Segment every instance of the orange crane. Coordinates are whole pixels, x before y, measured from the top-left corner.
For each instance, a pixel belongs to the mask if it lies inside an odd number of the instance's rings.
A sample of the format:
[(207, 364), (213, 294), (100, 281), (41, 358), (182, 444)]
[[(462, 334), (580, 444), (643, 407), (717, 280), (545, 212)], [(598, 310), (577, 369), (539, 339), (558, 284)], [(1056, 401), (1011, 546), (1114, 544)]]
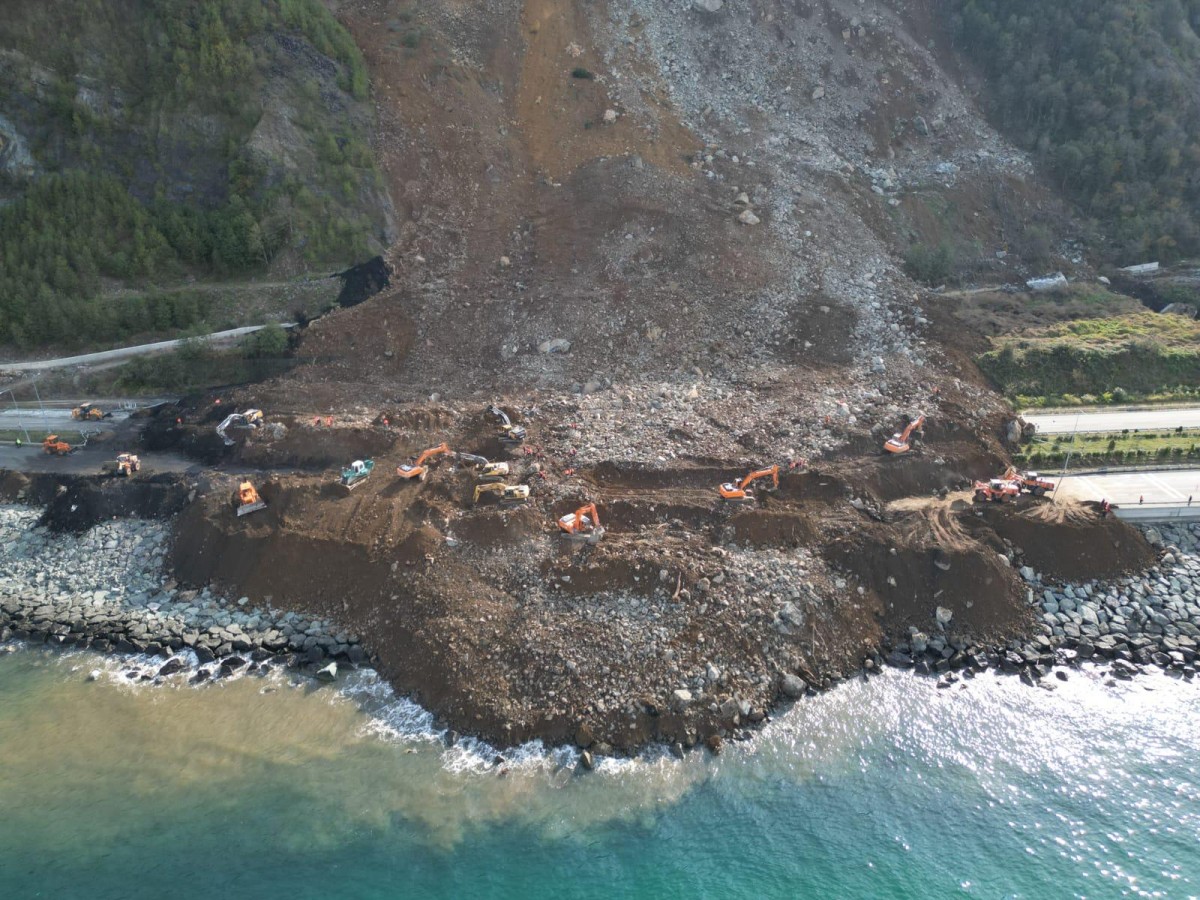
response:
[(423, 451), (413, 464), (403, 464), (397, 467), (396, 473), (400, 478), (409, 479), (425, 480), (428, 473), (427, 462), (434, 457), (452, 452), (447, 444), (444, 442), (439, 445)]
[(586, 539), (588, 543), (596, 544), (604, 534), (604, 530), (600, 523), (597, 507), (594, 503), (589, 503), (570, 513), (559, 518), (557, 523), (563, 535), (569, 539), (576, 540), (582, 540)]
[(925, 421), (925, 416), (922, 412), (915, 417), (902, 432), (894, 434), (892, 438), (886, 441), (884, 447), (885, 451), (895, 454), (907, 453), (911, 448), (910, 439), (913, 432), (921, 430)]
[(773, 479), (772, 491), (779, 488), (779, 475), (780, 467), (776, 464), (764, 469), (753, 471), (736, 483), (731, 482), (722, 484), (718, 489), (720, 496), (725, 500), (750, 502), (754, 499), (752, 494), (747, 489), (751, 483), (758, 479), (769, 476)]

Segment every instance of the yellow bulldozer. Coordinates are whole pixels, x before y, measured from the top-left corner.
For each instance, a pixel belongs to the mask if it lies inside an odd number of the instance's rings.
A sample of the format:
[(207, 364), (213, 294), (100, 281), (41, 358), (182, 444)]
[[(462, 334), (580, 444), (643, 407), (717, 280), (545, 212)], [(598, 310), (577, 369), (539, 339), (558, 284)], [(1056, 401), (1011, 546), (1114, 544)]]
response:
[(235, 496), (236, 512), (239, 517), (264, 509), (267, 505), (261, 498), (254, 486), (248, 479), (241, 482)]
[(73, 420), (92, 421), (98, 421), (112, 416), (111, 412), (106, 412), (91, 402), (86, 402), (71, 410), (71, 416)]

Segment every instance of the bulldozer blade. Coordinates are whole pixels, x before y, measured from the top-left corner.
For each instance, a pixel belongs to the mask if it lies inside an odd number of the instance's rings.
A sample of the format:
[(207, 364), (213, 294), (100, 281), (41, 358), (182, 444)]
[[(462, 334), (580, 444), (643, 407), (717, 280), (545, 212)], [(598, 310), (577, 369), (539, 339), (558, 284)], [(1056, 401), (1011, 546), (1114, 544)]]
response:
[(258, 502), (239, 506), (237, 510), (237, 516), (240, 517), (266, 508), (267, 504), (264, 502), (260, 501)]

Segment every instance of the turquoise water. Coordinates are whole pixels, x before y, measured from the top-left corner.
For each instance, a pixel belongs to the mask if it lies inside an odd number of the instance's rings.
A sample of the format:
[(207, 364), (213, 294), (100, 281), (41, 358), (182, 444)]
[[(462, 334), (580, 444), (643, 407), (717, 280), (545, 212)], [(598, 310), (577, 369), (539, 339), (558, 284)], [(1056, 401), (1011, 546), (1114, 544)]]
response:
[(570, 754), (524, 749), (499, 773), (486, 749), (444, 749), (426, 715), (363, 676), (337, 690), (290, 686), (285, 677), (245, 678), (203, 687), (130, 685), (112, 659), (24, 650), (0, 657), (0, 894), (6, 897), (669, 897), (1020, 897), (1195, 896), (1200, 894), (1200, 686), (1157, 675), (1107, 688), (1095, 674), (1075, 673), (1054, 692), (1027, 688), (1014, 679), (979, 678), (951, 691), (899, 672), (848, 684), (776, 718), (760, 736), (717, 757), (696, 754), (681, 762), (659, 754), (577, 775)]

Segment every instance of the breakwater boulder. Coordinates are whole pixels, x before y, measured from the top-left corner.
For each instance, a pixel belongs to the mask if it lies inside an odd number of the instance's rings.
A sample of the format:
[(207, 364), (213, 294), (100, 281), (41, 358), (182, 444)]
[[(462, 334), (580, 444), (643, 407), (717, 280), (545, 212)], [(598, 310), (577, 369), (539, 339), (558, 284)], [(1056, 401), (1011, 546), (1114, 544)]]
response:
[(346, 633), (331, 621), (273, 609), (250, 607), (245, 598), (226, 598), (210, 590), (183, 590), (164, 573), (170, 526), (160, 521), (121, 519), (100, 524), (83, 534), (56, 533), (40, 523), (38, 512), (21, 506), (0, 506), (0, 639), (169, 657), (156, 671), (164, 677), (190, 666), (211, 665), (214, 678), (239, 672), (249, 663), (284, 662), (315, 674), (333, 662), (354, 666), (369, 661), (357, 634)]

